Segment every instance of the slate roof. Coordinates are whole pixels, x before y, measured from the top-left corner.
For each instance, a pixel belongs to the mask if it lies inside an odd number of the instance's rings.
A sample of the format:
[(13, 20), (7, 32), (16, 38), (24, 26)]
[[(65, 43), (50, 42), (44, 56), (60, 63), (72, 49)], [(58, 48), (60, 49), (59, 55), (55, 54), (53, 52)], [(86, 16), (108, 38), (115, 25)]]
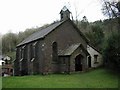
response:
[(74, 44), (70, 46), (70, 47), (65, 50), (59, 52), (59, 55), (66, 55), (64, 56), (71, 55), (80, 45), (80, 43), (76, 44)]
[(49, 26), (46, 28), (38, 31), (34, 33), (24, 40), (19, 44), (16, 46), (19, 46), (30, 42), (38, 39), (43, 38), (49, 33), (52, 31), (64, 22), (65, 21), (60, 21), (55, 23), (54, 23)]
[(89, 54), (86, 49), (81, 45), (83, 44), (78, 43), (77, 44), (73, 44), (68, 48), (66, 50), (60, 51), (58, 52), (59, 56), (68, 56), (72, 55), (73, 52), (79, 47), (81, 47), (84, 52), (89, 55)]
[[(46, 28), (45, 28), (34, 33), (27, 38), (17, 45), (17, 47), (25, 44), (29, 43), (38, 39), (42, 39), (43, 38), (55, 29), (66, 21), (68, 20), (62, 20), (64, 21), (60, 21), (52, 24)], [(87, 43), (88, 41), (86, 37), (85, 37), (83, 33), (79, 30), (73, 22), (74, 21), (72, 21), (69, 19), (68, 19), (73, 26), (78, 32)]]
[(90, 43), (88, 43), (89, 46), (101, 54), (103, 53), (98, 49), (98, 48), (94, 46)]

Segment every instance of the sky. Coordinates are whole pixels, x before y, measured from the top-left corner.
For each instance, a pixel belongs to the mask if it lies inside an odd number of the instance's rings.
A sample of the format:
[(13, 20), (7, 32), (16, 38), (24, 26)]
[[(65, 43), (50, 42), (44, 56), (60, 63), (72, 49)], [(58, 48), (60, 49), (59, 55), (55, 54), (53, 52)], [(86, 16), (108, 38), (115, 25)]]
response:
[(0, 34), (4, 34), (8, 32), (19, 33), (17, 32), (23, 31), (28, 28), (39, 27), (45, 24), (48, 24), (54, 22), (52, 21), (60, 20), (60, 16), (59, 13), (63, 6), (67, 6), (68, 8), (72, 13), (74, 20), (76, 16), (76, 12), (77, 10), (78, 19), (81, 20), (83, 16), (86, 16), (89, 22), (91, 22), (102, 19), (102, 21), (105, 17), (103, 15), (101, 10), (102, 6), (100, 2), (100, 0), (0, 0)]

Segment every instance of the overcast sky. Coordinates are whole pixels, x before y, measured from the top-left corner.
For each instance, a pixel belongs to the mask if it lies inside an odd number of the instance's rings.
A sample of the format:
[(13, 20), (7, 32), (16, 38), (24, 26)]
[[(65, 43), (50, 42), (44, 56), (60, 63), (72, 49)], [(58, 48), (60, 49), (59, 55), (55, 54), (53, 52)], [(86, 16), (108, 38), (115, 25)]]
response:
[(88, 21), (92, 22), (97, 20), (104, 19), (104, 17), (101, 11), (102, 6), (101, 5), (100, 0), (0, 0), (0, 33), (3, 34), (8, 33), (6, 32), (11, 32), (18, 33), (20, 31), (24, 31), (26, 28), (30, 28), (38, 26), (38, 27), (48, 23), (52, 23), (53, 21), (58, 20), (60, 19), (59, 14), (59, 13), (62, 8), (62, 7), (66, 5), (69, 8), (73, 15), (74, 19), (75, 19), (76, 14), (75, 13), (75, 9), (76, 9), (79, 15), (78, 19), (81, 20), (83, 16), (86, 16), (88, 19)]

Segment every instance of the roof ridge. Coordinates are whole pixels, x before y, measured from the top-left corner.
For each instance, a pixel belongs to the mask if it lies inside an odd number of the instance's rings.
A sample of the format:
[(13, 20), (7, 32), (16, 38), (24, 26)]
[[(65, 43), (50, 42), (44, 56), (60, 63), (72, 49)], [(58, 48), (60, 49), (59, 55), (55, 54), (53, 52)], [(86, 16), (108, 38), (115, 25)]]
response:
[(38, 39), (43, 38), (53, 30), (64, 22), (67, 20), (63, 21), (59, 21), (51, 24), (45, 28), (42, 29), (37, 31), (37, 32), (34, 33), (30, 35), (20, 43), (17, 45), (17, 47), (23, 45), (27, 43), (29, 43)]

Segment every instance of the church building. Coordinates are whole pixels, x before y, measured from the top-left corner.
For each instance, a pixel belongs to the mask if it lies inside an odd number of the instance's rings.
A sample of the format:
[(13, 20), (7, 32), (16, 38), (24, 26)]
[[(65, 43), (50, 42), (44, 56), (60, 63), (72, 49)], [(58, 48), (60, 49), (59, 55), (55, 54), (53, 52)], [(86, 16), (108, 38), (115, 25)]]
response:
[(28, 37), (20, 43), (17, 46), (16, 55), (16, 59), (14, 62), (14, 75), (28, 75), (39, 74), (58, 73), (68, 73), (80, 71), (85, 71), (90, 68), (91, 68), (91, 64), (90, 66), (92, 60), (89, 60), (89, 63), (88, 61), (90, 54), (87, 49), (87, 46), (89, 43), (87, 39), (82, 32), (81, 32), (70, 18), (71, 16), (71, 12), (64, 6), (62, 10), (60, 12), (60, 21), (56, 22), (41, 30), (39, 30)]

